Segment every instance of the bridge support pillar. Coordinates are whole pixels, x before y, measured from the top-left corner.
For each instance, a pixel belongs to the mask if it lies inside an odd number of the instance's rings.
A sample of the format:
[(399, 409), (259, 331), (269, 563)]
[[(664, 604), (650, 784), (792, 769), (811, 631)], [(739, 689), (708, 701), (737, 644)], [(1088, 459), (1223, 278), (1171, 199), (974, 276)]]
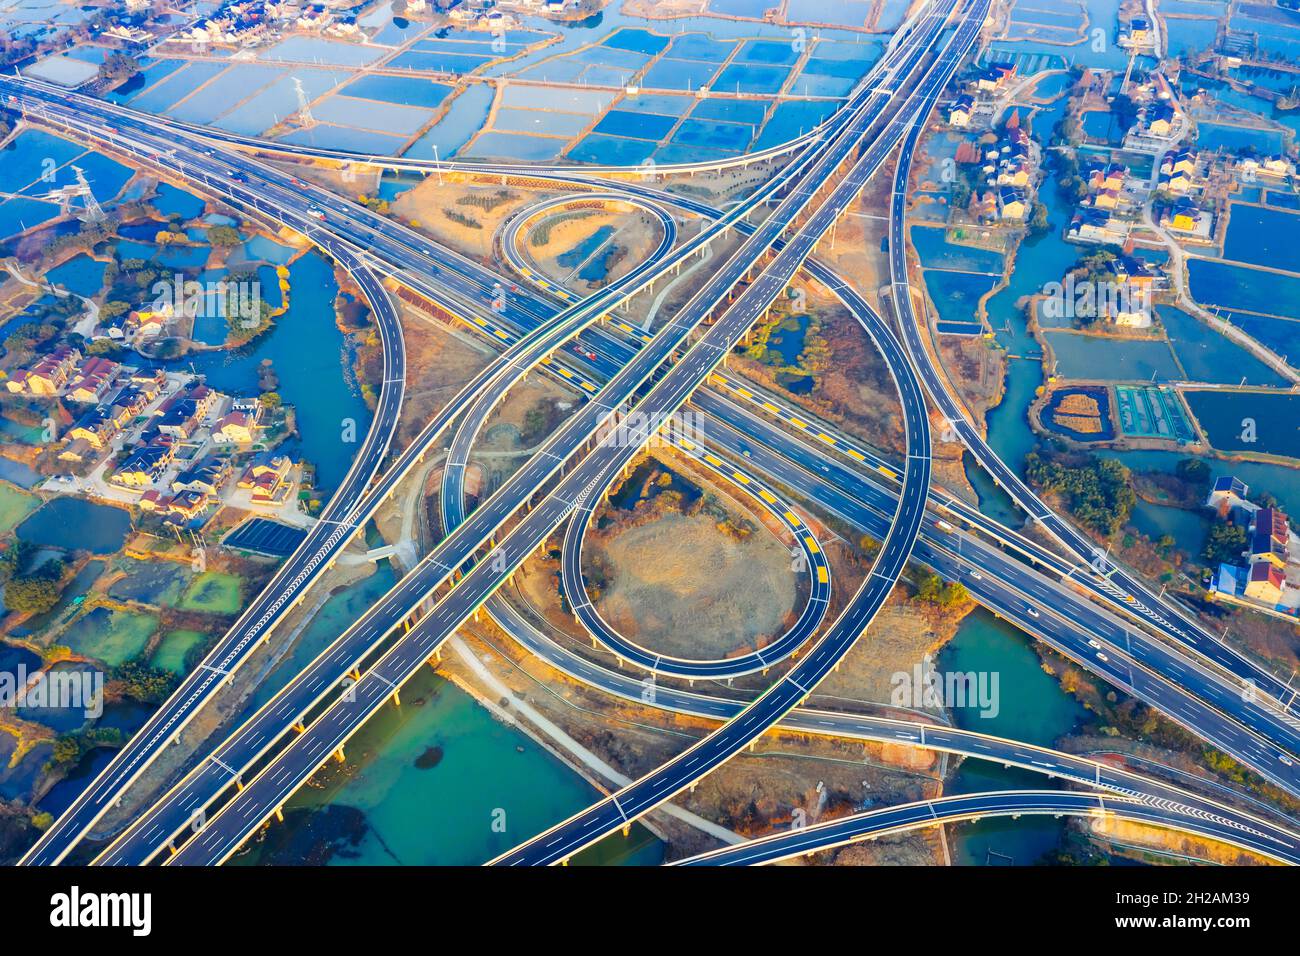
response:
[(630, 834), (630, 823), (625, 823), (621, 829), (621, 833), (624, 838), (627, 838)]
[(173, 841), (169, 841), (166, 846), (171, 856), (175, 856), (178, 851), (175, 846)]
[(277, 821), (284, 823), (283, 807), (278, 805), (274, 812)]
[(400, 692), (395, 688), (392, 697), (393, 702), (396, 706), (400, 707), (401, 703), (400, 698)]
[(245, 785), (240, 777), (236, 777), (235, 781), (237, 792), (241, 792), (245, 789)]
[(345, 756), (343, 747), (340, 746), (334, 753), (334, 758), (340, 763), (345, 762)]
[(292, 725), (292, 729), (296, 732), (301, 733), (305, 732), (305, 725), (300, 721), (296, 722)]

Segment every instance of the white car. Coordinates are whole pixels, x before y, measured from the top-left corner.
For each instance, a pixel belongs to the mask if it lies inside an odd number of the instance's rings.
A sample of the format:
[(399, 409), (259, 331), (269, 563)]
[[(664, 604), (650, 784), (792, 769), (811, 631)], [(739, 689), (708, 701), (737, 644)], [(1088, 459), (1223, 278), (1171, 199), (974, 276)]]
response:
[(1109, 658), (1103, 652), (1099, 652), (1095, 655), (1100, 661), (1105, 662), (1109, 662)]
[(1278, 758), (1280, 762), (1289, 767), (1294, 765), (1293, 760), (1287, 756), (1283, 754), (1279, 754)]
[(972, 579), (977, 580), (982, 580), (982, 575), (977, 571), (973, 570), (969, 572)]
[(1092, 648), (1097, 649), (1101, 649), (1102, 645), (1098, 641), (1094, 639), (1089, 639), (1088, 643)]
[(1036, 619), (1040, 617), (1039, 610), (1031, 606), (1027, 608), (1027, 613), (1032, 617)]

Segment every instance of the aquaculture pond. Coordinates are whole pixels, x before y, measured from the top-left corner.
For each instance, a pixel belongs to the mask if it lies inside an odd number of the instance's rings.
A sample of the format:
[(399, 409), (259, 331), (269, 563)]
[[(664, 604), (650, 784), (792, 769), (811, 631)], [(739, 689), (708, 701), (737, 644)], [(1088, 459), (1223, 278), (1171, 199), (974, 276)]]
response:
[(1215, 391), (1185, 391), (1183, 395), (1212, 446), (1222, 451), (1254, 453), (1300, 459), (1300, 394)]
[(96, 503), (77, 497), (57, 497), (47, 502), (16, 528), (16, 534), (23, 540), (35, 544), (57, 547), (71, 551), (87, 550), (97, 554), (110, 554), (120, 550), (132, 525), (130, 512), (124, 509)]

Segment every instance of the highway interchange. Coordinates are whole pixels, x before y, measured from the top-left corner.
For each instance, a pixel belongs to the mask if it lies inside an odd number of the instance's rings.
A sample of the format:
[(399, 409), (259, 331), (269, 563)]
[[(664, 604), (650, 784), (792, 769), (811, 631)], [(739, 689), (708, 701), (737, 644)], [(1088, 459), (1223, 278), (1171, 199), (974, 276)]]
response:
[[(846, 205), (906, 134), (895, 193), (900, 198), (907, 182), (906, 165), (925, 117), (977, 34), (985, 5), (980, 3), (947, 38), (947, 46), (901, 106), (868, 89), (837, 116), (842, 119), (811, 136), (803, 151), (772, 182), (773, 188), (748, 208), (784, 190), (779, 210), (756, 229), (744, 222), (745, 243), (728, 260), (677, 320), (636, 349), (610, 358), (602, 348), (586, 390), (601, 389), (530, 463), (461, 525), (447, 502), (463, 503), (463, 495), (446, 492), (461, 487), (454, 480), (444, 487), (444, 512), (450, 536), (349, 632), (358, 635), (355, 648), (340, 639), (290, 685), (302, 698), (277, 696), (218, 750), (216, 758), (199, 764), (189, 790), (179, 789), (150, 809), (190, 811), (192, 793), (228, 790), (234, 776), (241, 777), (242, 788), (216, 815), (205, 820), (198, 837), (183, 845), (174, 863), (220, 863), (319, 766), (374, 709), (393, 696), (407, 675), (423, 663), (454, 628), (486, 601), (494, 617), (509, 619), (508, 604), (491, 594), (546, 536), (572, 513), (589, 516), (597, 496), (615, 481), (641, 441), (592, 441), (606, 423), (635, 405), (643, 423), (660, 423), (691, 396), (724, 424), (715, 429), (711, 418), (708, 439), (731, 452), (733, 459), (785, 480), (795, 467), (800, 491), (814, 490), (813, 499), (839, 513), (855, 511), (834, 497), (856, 481), (860, 491), (855, 517), (864, 525), (886, 534), (885, 544), (868, 580), (828, 631), (791, 670), (757, 700), (730, 714), (725, 709), (733, 703), (714, 701), (715, 713), (732, 718), (721, 729), (642, 781), (529, 842), (498, 862), (556, 862), (643, 814), (737, 752), (776, 722), (796, 719), (803, 709), (797, 706), (864, 630), (906, 563), (918, 532), (924, 536), (916, 556), (937, 568), (961, 575), (972, 562), (969, 551), (955, 556), (943, 546), (948, 533), (924, 514), (928, 490), (928, 423), (921, 383), (972, 450), (998, 464), (988, 468), (1030, 514), (1087, 561), (1094, 555), (1090, 543), (1034, 499), (1026, 487), (1017, 495), (1016, 479), (981, 442), (948, 395), (919, 338), (915, 320), (900, 316), (903, 344), (852, 288), (806, 258)], [(194, 671), (177, 708), (169, 701), (43, 840), (26, 862), (55, 863), (96, 821), (157, 750), (170, 742), (226, 674), (232, 671), (293, 600), (297, 600), (319, 572), (462, 411), (466, 414), (453, 439), (453, 464), (463, 465), (481, 422), (522, 373), (546, 360), (547, 370), (565, 368), (556, 350), (578, 330), (605, 316), (619, 300), (694, 253), (698, 245), (679, 257), (667, 252), (675, 238), (666, 229), (659, 249), (628, 280), (598, 296), (599, 302), (576, 304), (549, 320), (539, 322), (526, 294), (504, 293), (499, 283), (487, 284), (453, 254), (389, 225), (358, 216), (364, 241), (337, 239), (332, 228), (323, 228), (306, 216), (305, 200), (286, 176), (263, 164), (173, 142), (168, 145), (182, 172), (202, 171), (201, 180), (237, 204), (268, 215), (309, 235), (355, 276), (374, 308), (384, 338), (385, 382), (376, 419), (343, 486), (330, 504), (329, 519), (318, 524), (307, 544), (282, 567), (275, 580), (221, 644), (218, 665)], [(854, 471), (835, 461), (834, 482), (822, 478), (832, 470), (823, 460), (825, 449), (813, 449), (768, 424), (772, 446), (785, 445), (784, 455), (764, 445), (761, 458), (749, 444), (728, 443), (723, 429), (740, 421), (753, 425), (754, 412), (739, 409), (715, 390), (695, 390), (708, 380), (718, 362), (801, 268), (808, 267), (847, 303), (885, 355), (900, 388), (910, 452), (895, 499), (876, 485), (868, 486)], [(495, 320), (504, 326), (493, 331), (503, 341), (517, 335), (501, 359), (472, 382), (379, 479), (378, 485), (366, 492), (385, 457), (401, 403), (404, 357), (391, 303), (375, 278), (375, 270), (386, 271), (398, 262), (402, 280), (484, 325)], [(1263, 693), (1282, 698), (1287, 688), (1268, 684), (1273, 675), (1252, 673), (1253, 665), (1234, 655), (1187, 620), (1170, 626), (1159, 601), (1122, 572), (1109, 566), (1103, 568), (1122, 594), (1137, 595), (1141, 603), (1136, 609), (1229, 674), (1245, 674), (1258, 682)], [(166, 823), (132, 827), (137, 845), (118, 839), (106, 862), (145, 862), (190, 821), (192, 813), (180, 815), (181, 828)], [(864, 141), (861, 159), (791, 236), (781, 237), (816, 191), (799, 188), (800, 177), (817, 183), (849, 156), (849, 149), (875, 126), (875, 138)], [(1002, 603), (1035, 602), (1032, 592), (1041, 585), (1023, 565), (970, 536), (967, 546), (981, 556), (979, 567), (1000, 563), (998, 581), (1020, 588), (1019, 596)], [(917, 71), (927, 44), (938, 40), (939, 15), (917, 27), (901, 47), (888, 82), (897, 90), (907, 82), (896, 74)], [(896, 200), (891, 215), (891, 268), (894, 272), (894, 305), (910, 311), (912, 304), (906, 285), (906, 246), (901, 237), (903, 203)], [(731, 676), (723, 672), (694, 672), (691, 665), (716, 666), (724, 662), (677, 662), (680, 667), (635, 657), (635, 650), (607, 629), (597, 636), (619, 649), (621, 657), (668, 676)], [(1199, 662), (1188, 673), (1205, 681), (1193, 688), (1220, 709), (1205, 707), (1212, 725), (1215, 719), (1237, 726), (1222, 713), (1232, 711), (1231, 702), (1215, 697), (1215, 692), (1235, 693), (1219, 671), (1207, 674)], [(1254, 708), (1246, 721), (1252, 730), (1295, 751), (1295, 727), (1273, 710)], [(819, 616), (813, 624), (800, 626), (745, 665), (750, 669), (766, 668), (806, 642), (822, 623)], [(1061, 649), (1143, 697), (1144, 668), (1100, 668), (1086, 649)], [(581, 520), (570, 520), (566, 544), (566, 575), (572, 575), (570, 594), (581, 580)], [(690, 336), (752, 269), (759, 274), (693, 345)], [(371, 661), (385, 636), (426, 608), (442, 585), (452, 588), (393, 646)], [(325, 707), (290, 743), (262, 766), (257, 761), (268, 753), (269, 743), (319, 706)], [(1137, 637), (1139, 658), (1145, 645), (1139, 629), (1109, 622), (1094, 624), (1094, 634), (1116, 627), (1128, 650)], [(102, 134), (90, 119), (47, 116), (93, 138)], [(225, 163), (257, 177), (257, 193), (229, 179)], [(1053, 599), (1067, 595), (1100, 622), (1104, 615), (1065, 587), (1057, 587)], [(135, 154), (147, 159), (158, 140), (143, 129)], [(354, 674), (347, 699), (324, 704), (348, 674)], [(241, 735), (261, 718), (268, 726), (240, 751)], [(637, 437), (646, 441), (657, 430), (652, 424), (637, 425)], [(518, 521), (496, 546), (493, 537), (512, 517)], [(221, 767), (256, 768), (251, 781)], [(560, 483), (538, 501), (538, 490), (558, 474)], [(1195, 706), (1184, 701), (1160, 700), (1161, 709)], [(873, 824), (859, 823), (860, 838), (878, 831)], [(1261, 749), (1257, 761), (1276, 760), (1276, 752)], [(739, 224), (742, 215), (735, 215), (715, 233)], [(1030, 622), (1029, 629), (1051, 643), (1051, 638)], [(1280, 771), (1283, 784), (1296, 785), (1292, 776)], [(1149, 654), (1172, 654), (1160, 643)], [(825, 840), (843, 840), (843, 830), (825, 836)], [(1184, 715), (1179, 721), (1191, 725), (1201, 717)], [(1214, 728), (1194, 727), (1210, 740)], [(660, 374), (666, 358), (681, 354)], [(976, 594), (988, 605), (997, 598)], [(732, 481), (744, 472), (730, 468)], [(122, 116), (109, 114), (120, 129)], [(815, 593), (804, 614), (818, 603)], [(978, 593), (978, 582), (963, 578)], [(472, 565), (476, 554), (489, 559)], [(46, 109), (57, 114), (55, 104), (45, 103)], [(123, 138), (111, 144), (125, 150)], [(989, 813), (1004, 805), (992, 801)], [(21, 83), (11, 88), (26, 96)], [(489, 309), (481, 307), (486, 291)], [(599, 344), (609, 346), (608, 333)], [(1024, 613), (1015, 616), (1024, 625)]]

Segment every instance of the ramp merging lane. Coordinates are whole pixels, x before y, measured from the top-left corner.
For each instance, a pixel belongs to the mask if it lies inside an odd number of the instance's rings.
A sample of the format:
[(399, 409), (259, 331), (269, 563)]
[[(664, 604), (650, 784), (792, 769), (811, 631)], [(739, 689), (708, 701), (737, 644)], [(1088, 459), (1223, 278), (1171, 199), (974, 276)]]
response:
[[(1161, 801), (1143, 797), (1069, 791), (1000, 791), (944, 797), (872, 810), (693, 856), (673, 865), (691, 866), (725, 866), (766, 864), (885, 835), (950, 823), (994, 817), (1017, 817), (1022, 815), (1085, 816), (1100, 820), (1117, 818), (1168, 828), (1171, 808)], [(1175, 828), (1259, 852), (1281, 862), (1296, 863), (1295, 854), (1282, 852), (1261, 832), (1210, 813), (1203, 814), (1183, 807)]]
[[(1240, 758), (1269, 781), (1295, 793), (1295, 765), (1290, 755), (1300, 747), (1300, 723), (1295, 714), (1295, 691), (1277, 677), (1227, 646), (1171, 603), (1162, 600), (1067, 521), (1050, 509), (990, 447), (961, 408), (936, 360), (921, 338), (921, 325), (915, 313), (907, 262), (906, 224), (907, 188), (921, 127), (916, 128), (904, 142), (891, 196), (889, 216), (889, 258), (892, 296), (899, 316), (900, 334), (931, 398), (964, 444), (990, 476), (1034, 520), (1102, 577), (1102, 586), (1168, 638), (1214, 664), (1237, 680), (1230, 688), (1221, 676), (1195, 667), (1183, 679), (1199, 696), (1213, 703), (1222, 714), (1230, 714), (1270, 743), (1266, 748), (1255, 745), (1245, 750), (1229, 746), (1227, 752)], [(1198, 734), (1221, 743), (1224, 718), (1216, 714), (1213, 731), (1196, 722), (1194, 705), (1183, 704), (1166, 713)], [(1088, 665), (1094, 672), (1118, 670), (1099, 657)], [(1173, 664), (1175, 674), (1183, 670), (1182, 664)]]
[[(370, 269), (363, 265), (357, 255), (356, 247), (355, 243), (350, 243), (346, 240), (336, 240), (336, 244), (344, 251), (342, 256), (335, 255), (346, 265), (347, 256), (351, 258), (351, 264), (359, 270), (358, 275), (358, 280), (364, 289), (376, 291), (380, 295), (386, 298), (386, 294), (374, 279), (374, 276)], [(528, 301), (526, 297), (501, 296), (499, 297), (508, 300), (508, 308), (504, 310), (504, 314), (498, 317), (505, 318), (510, 321), (516, 321), (516, 315), (527, 315), (533, 317), (530, 325), (527, 321), (521, 324), (526, 336), (529, 334), (528, 329), (537, 329), (548, 321), (544, 318), (538, 319), (535, 307)], [(656, 195), (660, 198), (664, 198), (669, 199), (673, 203), (689, 209), (691, 204), (690, 201), (683, 202), (682, 197), (661, 193), (657, 190), (646, 188), (631, 187), (626, 192), (615, 192), (607, 194), (607, 199), (622, 201), (628, 201), (632, 199), (639, 193), (643, 195)], [(421, 278), (418, 274), (412, 276), (403, 276), (403, 280), (414, 279), (412, 285), (432, 297), (445, 296), (446, 290), (440, 287), (438, 283), (430, 282)], [(656, 274), (661, 274), (667, 270), (663, 268), (661, 260), (666, 253), (667, 249), (672, 243), (672, 239), (666, 239), (642, 267), (648, 273), (652, 267), (657, 270)], [(471, 279), (470, 284), (464, 289), (465, 297), (460, 304), (467, 306), (466, 311), (472, 312), (474, 307), (472, 295), (476, 292), (481, 292), (483, 280), (479, 278), (475, 287), (475, 280)], [(1130, 611), (1145, 616), (1158, 623), (1164, 620), (1157, 613), (1152, 611), (1143, 603), (1139, 603), (1136, 608), (1132, 608), (1132, 601), (1123, 601)], [(1125, 592), (1124, 592), (1103, 580), (1101, 587), (1103, 593), (1111, 597), (1113, 600), (1122, 601)], [(364, 523), (365, 518), (358, 518), (348, 526), (334, 529), (336, 532), (340, 532), (347, 535), (345, 541), (351, 537), (353, 532)], [(302, 220), (303, 228), (319, 241), (318, 235), (326, 231), (318, 227), (313, 228), (313, 222)], [(400, 252), (400, 245), (406, 243), (406, 257), (411, 259), (410, 252), (410, 237), (400, 235), (395, 237), (393, 241), (398, 246)], [(910, 161), (910, 155), (915, 146), (916, 133), (915, 132), (908, 136), (908, 140), (905, 146), (905, 154)], [(457, 412), (464, 405), (469, 403), (470, 394), (476, 394), (482, 396), (481, 382), (480, 387), (472, 390), (467, 388), (464, 401), (457, 406)], [(553, 201), (555, 205), (560, 205), (566, 202), (578, 201), (593, 198), (590, 194), (584, 194), (580, 197), (575, 197)], [(959, 554), (955, 562), (948, 558), (948, 567), (955, 568), (957, 574), (961, 574), (961, 569), (964, 563)], [(571, 531), (569, 537), (566, 537), (566, 550), (568, 547), (569, 538), (574, 537), (573, 530), (576, 527), (583, 527), (586, 523), (575, 520), (570, 525)], [(901, 248), (905, 249), (905, 246), (900, 242), (895, 241), (890, 244), (894, 247), (891, 251), (891, 265), (893, 265), (893, 256)], [(441, 434), (444, 429), (451, 423), (451, 419), (455, 416), (448, 415), (446, 419), (438, 426), (436, 434)], [(466, 431), (468, 437), (462, 446), (467, 450), (477, 432), (477, 427), (472, 432)], [(498, 598), (493, 598), (489, 606), (495, 616), (499, 605), (504, 603)], [(915, 322), (910, 323), (900, 319), (900, 325), (906, 333), (909, 326), (914, 329), (916, 328)], [(817, 624), (813, 624), (806, 632), (799, 642), (802, 643), (812, 632), (816, 630)], [(693, 211), (702, 211), (706, 214), (712, 214), (712, 218), (718, 215), (717, 210), (710, 210), (705, 206), (702, 210), (698, 209)], [(504, 355), (502, 360), (494, 364), (493, 368), (499, 369), (510, 364), (504, 361)], [(373, 256), (367, 256), (370, 260), (375, 262), (376, 265), (388, 265), (384, 261), (373, 259)], [(570, 173), (565, 175), (572, 181), (581, 181), (581, 177), (574, 176)], [(748, 223), (739, 223), (743, 232), (750, 228)], [(579, 509), (579, 514), (585, 514), (589, 516), (591, 509)], [(891, 208), (891, 234), (893, 230), (895, 218)], [(377, 496), (374, 499), (375, 506), (388, 492), (383, 495)], [(420, 456), (414, 455), (410, 455), (410, 461), (411, 465)], [(717, 676), (719, 675), (684, 674), (681, 676)], [(265, 213), (266, 211), (264, 204), (260, 205), (254, 203), (254, 205)], [(1237, 665), (1237, 662), (1228, 657), (1227, 661), (1228, 665)], [(283, 209), (275, 211), (280, 217), (284, 217), (285, 213)], [(648, 659), (652, 670), (654, 669), (653, 655)], [(564, 316), (576, 311), (577, 307), (565, 311)], [(906, 172), (900, 172), (904, 185), (906, 182)], [(781, 244), (778, 240), (773, 243), (773, 248), (779, 248)], [(660, 213), (661, 220), (665, 219), (669, 222), (672, 222), (671, 217), (665, 217)], [(335, 503), (335, 501), (342, 503), (342, 498), (337, 498), (331, 502), (331, 508)], [(234, 188), (230, 189), (232, 194), (236, 192), (239, 187), (234, 187), (234, 184), (229, 184)], [(361, 224), (360, 229), (368, 229), (371, 227), (367, 224)], [(606, 367), (618, 368), (613, 362), (609, 362)], [(151, 832), (151, 838), (156, 839), (159, 834), (156, 832)], [(907, 303), (910, 309), (910, 299), (905, 296), (903, 298)], [(638, 660), (633, 661), (646, 667), (645, 662)], [(432, 251), (426, 248), (423, 251), (426, 256)], [(1213, 641), (1214, 647), (1221, 647), (1218, 641)], [(1086, 561), (1089, 555), (1088, 553), (1081, 553)], [(672, 673), (671, 668), (662, 670), (665, 673)], [(225, 775), (224, 778), (228, 784), (230, 779), (229, 775)], [(353, 213), (349, 210), (346, 216), (350, 219)], [(418, 240), (426, 245), (430, 245), (427, 240)], [(466, 422), (470, 421), (474, 416), (466, 416)], [(577, 536), (579, 551), (580, 549), (580, 535)], [(739, 222), (739, 217), (734, 217), (733, 223)], [(642, 332), (640, 338), (642, 342), (646, 337)], [(707, 394), (701, 391), (697, 399)], [(1026, 609), (1033, 606), (1032, 603), (1026, 603)], [(599, 488), (604, 487), (597, 482), (595, 487)], [(570, 566), (570, 562), (566, 560), (566, 569)], [(677, 259), (675, 264), (680, 265), (681, 259)], [(385, 379), (389, 379), (394, 377), (386, 374)], [(391, 492), (391, 483), (386, 486)], [(375, 432), (372, 428), (371, 436), (375, 436)], [(356, 509), (353, 513), (359, 513), (360, 509)], [(577, 563), (573, 561), (573, 566), (577, 568)], [(1085, 666), (1089, 666), (1089, 662), (1085, 660)], [(822, 137), (828, 134), (823, 130)], [(1090, 584), (1081, 581), (1086, 587)], [(798, 646), (798, 644), (793, 644), (791, 649)], [(610, 307), (612, 308), (612, 296), (609, 300), (611, 303)], [(921, 556), (921, 551), (918, 549), (918, 556)], [(122, 860), (118, 862), (129, 862), (129, 860)], [(369, 279), (369, 285), (366, 280), (363, 276)], [(819, 616), (816, 623), (820, 623), (820, 618)], [(599, 313), (594, 318), (600, 318)], [(504, 394), (503, 388), (499, 394)], [(1068, 567), (1065, 572), (1068, 573), (1070, 569)], [(821, 613), (825, 613), (824, 606)], [(607, 189), (609, 184), (601, 184), (606, 186)], [(627, 329), (630, 334), (633, 330)], [(379, 456), (382, 461), (383, 454)], [(1199, 647), (1193, 649), (1200, 651)], [(430, 439), (429, 444), (431, 444), (433, 439)], [(895, 283), (895, 289), (897, 289), (897, 283)], [(504, 339), (506, 335), (500, 335)], [(585, 608), (590, 609), (589, 604)], [(1216, 660), (1215, 663), (1223, 663)], [(1196, 732), (1201, 733), (1200, 728)], [(412, 269), (413, 273), (418, 270)], [(391, 429), (388, 434), (391, 436)], [(298, 219), (303, 219), (300, 215)], [(569, 336), (573, 332), (568, 332)], [(394, 414), (394, 424), (395, 422), (395, 412)], [(403, 469), (402, 474), (406, 474)], [(979, 520), (977, 516), (974, 520)], [(572, 593), (582, 593), (579, 591)], [(1030, 597), (1027, 593), (1025, 597)], [(617, 635), (613, 637), (617, 640)], [(687, 662), (688, 664), (697, 662)], [(898, 297), (896, 293), (896, 302)], [(907, 344), (911, 346), (912, 342)], [(427, 447), (425, 444), (422, 448)], [(309, 586), (310, 580), (307, 581)], [(898, 188), (896, 184), (896, 192)], [(230, 198), (234, 198), (233, 194)], [(391, 254), (391, 250), (387, 250)], [(1092, 552), (1094, 556), (1096, 552)], [(919, 124), (917, 128), (919, 131)], [(220, 185), (227, 185), (223, 183)], [(927, 380), (927, 387), (929, 383)], [(400, 396), (398, 400), (400, 403)], [(1032, 629), (1032, 627), (1026, 629)]]
[[(654, 261), (637, 268), (597, 296), (537, 326), (476, 377), (442, 409), (373, 488), (369, 488), (388, 449), (397, 422), (405, 377), (404, 352), (395, 309), (371, 270), (360, 263), (356, 245), (317, 226), (286, 175), (258, 184), (263, 193), (255, 194), (249, 176), (264, 172), (263, 166), (244, 174), (245, 185), (221, 169), (220, 161), (175, 142), (164, 144), (152, 136), (117, 137), (93, 120), (51, 102), (37, 100), (47, 122), (63, 125), (93, 139), (107, 137), (113, 146), (155, 163), (166, 153), (178, 171), (192, 173), (221, 196), (266, 216), (271, 192), (284, 204), (271, 210), (278, 221), (295, 226), (350, 268), (373, 305), (384, 342), (385, 375), (375, 419), (349, 474), (308, 537), (212, 653), (25, 856), (23, 863), (50, 865), (62, 860), (78, 840), (110, 809), (122, 791), (142, 773), (244, 661), (318, 577), (470, 400), (503, 394), (522, 373), (653, 275)], [(687, 257), (746, 214), (747, 205), (712, 226), (681, 254)], [(800, 167), (795, 163), (755, 195), (755, 203), (781, 188)], [(425, 281), (421, 289), (436, 297), (440, 290)], [(22, 84), (15, 84), (13, 96), (25, 95)]]

